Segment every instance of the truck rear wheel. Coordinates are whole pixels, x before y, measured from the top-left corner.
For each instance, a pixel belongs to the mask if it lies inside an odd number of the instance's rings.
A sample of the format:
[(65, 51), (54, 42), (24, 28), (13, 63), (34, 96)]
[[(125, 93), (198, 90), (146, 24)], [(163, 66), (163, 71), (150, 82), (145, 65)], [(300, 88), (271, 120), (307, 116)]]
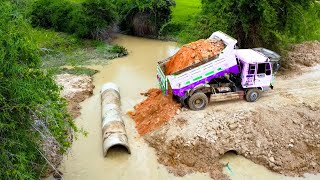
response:
[(189, 98), (188, 103), (190, 109), (193, 110), (197, 111), (202, 110), (207, 106), (208, 102), (208, 97), (202, 92), (199, 92), (195, 93)]
[(255, 102), (260, 96), (260, 91), (257, 89), (251, 89), (247, 91), (246, 96), (246, 100), (249, 102)]

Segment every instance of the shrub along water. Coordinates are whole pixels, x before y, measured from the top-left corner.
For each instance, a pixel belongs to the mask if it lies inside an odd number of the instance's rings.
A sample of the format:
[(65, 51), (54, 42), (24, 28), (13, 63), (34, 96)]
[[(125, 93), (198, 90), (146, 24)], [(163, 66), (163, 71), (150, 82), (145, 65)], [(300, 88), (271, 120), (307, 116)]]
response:
[(81, 3), (74, 3), (67, 0), (62, 0), (58, 1), (54, 0), (36, 0), (33, 4), (31, 9), (30, 16), (31, 21), (33, 26), (39, 26), (47, 29), (52, 28), (58, 31), (77, 34), (76, 35), (81, 38), (104, 39), (108, 38), (110, 34), (110, 30), (117, 21), (117, 14), (114, 5), (108, 0), (86, 0)]
[(30, 30), (30, 26), (9, 1), (1, 1), (0, 4), (0, 107), (0, 179), (39, 179), (41, 174), (47, 165), (42, 148), (43, 140), (48, 134), (60, 144), (62, 153), (71, 145), (68, 139), (70, 130), (77, 130), (66, 109), (66, 102), (59, 96), (59, 88), (55, 83), (50, 73), (45, 72), (40, 69), (41, 63), (38, 50), (29, 35)]
[(175, 5), (175, 2), (172, 0), (112, 0), (115, 5), (116, 3), (117, 11), (120, 17), (120, 29), (125, 32), (131, 34), (139, 36), (153, 37), (157, 37), (162, 26), (170, 20), (171, 16), (171, 7)]

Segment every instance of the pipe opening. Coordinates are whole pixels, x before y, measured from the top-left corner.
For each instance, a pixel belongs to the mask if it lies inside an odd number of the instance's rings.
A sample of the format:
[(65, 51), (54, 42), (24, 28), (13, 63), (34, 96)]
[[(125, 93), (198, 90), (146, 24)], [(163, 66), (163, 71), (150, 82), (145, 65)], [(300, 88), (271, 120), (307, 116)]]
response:
[(113, 154), (122, 154), (126, 153), (131, 154), (130, 149), (124, 145), (120, 144), (116, 144), (112, 146), (107, 150), (106, 155)]
[(223, 156), (234, 155), (238, 155), (238, 152), (235, 150), (228, 150), (230, 151), (226, 151)]

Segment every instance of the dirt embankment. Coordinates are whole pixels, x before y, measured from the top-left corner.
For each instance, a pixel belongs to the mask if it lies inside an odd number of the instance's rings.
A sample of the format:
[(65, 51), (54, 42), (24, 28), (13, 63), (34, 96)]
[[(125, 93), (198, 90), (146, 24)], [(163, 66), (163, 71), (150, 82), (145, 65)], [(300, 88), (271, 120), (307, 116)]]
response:
[[(253, 104), (243, 101), (233, 101), (217, 103), (211, 103), (205, 110), (196, 112), (184, 108), (176, 111), (178, 115), (173, 114), (171, 119), (162, 121), (152, 128), (150, 132), (143, 136), (149, 145), (155, 148), (159, 162), (167, 167), (173, 174), (181, 176), (191, 172), (209, 172), (213, 179), (228, 179), (222, 172), (223, 164), (219, 163), (219, 159), (227, 152), (232, 150), (258, 164), (263, 165), (273, 171), (292, 176), (300, 176), (306, 173), (320, 173), (320, 93), (320, 73), (319, 69), (307, 68), (304, 74), (290, 78), (277, 77), (275, 87), (272, 92), (263, 94), (262, 98)], [(302, 62), (309, 61), (320, 62), (320, 48), (310, 52), (308, 47), (319, 47), (319, 42), (313, 44), (308, 43), (296, 46), (290, 57), (294, 58), (298, 63), (297, 68), (305, 67)], [(150, 121), (141, 127), (148, 129), (150, 125), (163, 114), (158, 113), (150, 119), (148, 105), (136, 109), (137, 113), (142, 110), (145, 116), (140, 116), (141, 123), (148, 117)], [(159, 107), (154, 102), (149, 98), (147, 103)], [(300, 60), (297, 56), (305, 57), (304, 61)], [(161, 111), (165, 111), (171, 106), (167, 106)]]
[(298, 71), (302, 72), (300, 71), (305, 67), (311, 67), (317, 64), (320, 64), (320, 60), (319, 56), (320, 52), (320, 42), (318, 41), (315, 41), (311, 42), (306, 42), (301, 44), (297, 44), (292, 46), (291, 51), (288, 52), (287, 57), (284, 58), (284, 61), (282, 65), (282, 69), (283, 69), (282, 73), (286, 74), (291, 73), (295, 73)]
[[(63, 88), (61, 92), (61, 96), (65, 98), (68, 102), (68, 110), (71, 114), (73, 118), (79, 117), (81, 108), (79, 103), (90, 97), (93, 93), (94, 86), (91, 77), (86, 75), (59, 74), (55, 78), (56, 83), (62, 86)], [(62, 174), (59, 170), (57, 171), (51, 167), (53, 166), (56, 168), (61, 164), (63, 157), (60, 151), (60, 146), (56, 140), (52, 136), (48, 136), (43, 139), (43, 147), (44, 153), (47, 159), (50, 163), (49, 168), (45, 174), (45, 176), (49, 176), (52, 172), (54, 176), (61, 180)], [(72, 133), (70, 132), (69, 140), (72, 141)]]
[(55, 80), (59, 85), (63, 86), (63, 89), (61, 93), (61, 96), (65, 98), (68, 102), (68, 109), (74, 118), (78, 117), (80, 114), (81, 107), (79, 103), (83, 101), (92, 95), (93, 93), (94, 86), (92, 81), (92, 77), (85, 75), (60, 74), (56, 76)]
[[(174, 118), (167, 124), (145, 136), (148, 143), (157, 150), (158, 159), (160, 163), (166, 165), (170, 171), (178, 175), (184, 175), (190, 172), (209, 172), (212, 178), (217, 179), (224, 177), (222, 173), (222, 164), (219, 163), (219, 159), (228, 151), (233, 150), (256, 163), (263, 165), (274, 171), (290, 176), (301, 175), (307, 172), (314, 173), (320, 172), (320, 126), (319, 122), (320, 112), (320, 102), (319, 98), (312, 102), (292, 102), (292, 96), (284, 97), (279, 96), (273, 98), (271, 93), (268, 97), (264, 97), (262, 102), (254, 106), (250, 103), (242, 102), (228, 102), (222, 105), (214, 104), (203, 111), (195, 113), (192, 111), (186, 110)], [(276, 98), (281, 101), (273, 101)]]

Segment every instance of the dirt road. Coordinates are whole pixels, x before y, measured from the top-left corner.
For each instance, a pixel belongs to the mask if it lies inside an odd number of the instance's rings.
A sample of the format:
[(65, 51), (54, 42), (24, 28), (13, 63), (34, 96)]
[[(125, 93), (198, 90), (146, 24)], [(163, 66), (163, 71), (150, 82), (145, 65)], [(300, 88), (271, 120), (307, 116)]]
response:
[(168, 167), (170, 171), (178, 175), (183, 175), (189, 172), (210, 172), (211, 177), (215, 179), (226, 178), (222, 171), (223, 166), (218, 160), (227, 152), (233, 150), (256, 163), (263, 165), (274, 171), (291, 176), (302, 175), (307, 172), (312, 173), (320, 172), (320, 118), (320, 66), (317, 66), (308, 72), (300, 76), (292, 78), (277, 78), (277, 80), (274, 91), (264, 94), (258, 102), (250, 103), (243, 101), (232, 101), (221, 103), (211, 103), (204, 111), (196, 112), (185, 109), (165, 125), (145, 136), (150, 145), (157, 150), (158, 161)]

